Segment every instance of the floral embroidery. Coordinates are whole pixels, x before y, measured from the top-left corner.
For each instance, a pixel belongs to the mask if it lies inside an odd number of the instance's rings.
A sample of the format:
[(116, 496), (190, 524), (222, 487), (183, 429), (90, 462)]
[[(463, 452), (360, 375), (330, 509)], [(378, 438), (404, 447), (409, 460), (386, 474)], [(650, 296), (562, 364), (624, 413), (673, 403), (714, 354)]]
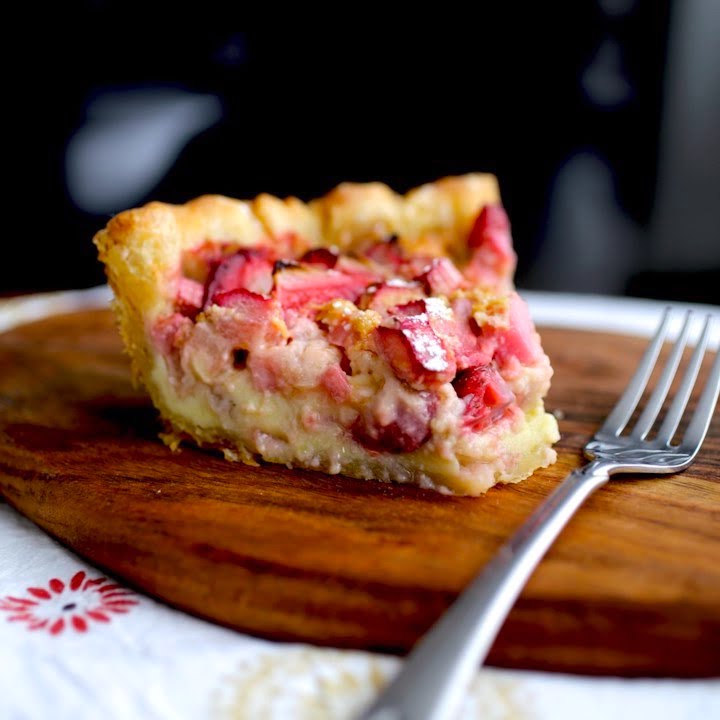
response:
[(50, 580), (47, 587), (27, 587), (28, 597), (16, 597), (10, 596), (0, 599), (0, 610), (9, 613), (8, 622), (26, 622), (28, 630), (45, 630), (51, 635), (58, 635), (65, 630), (83, 633), (89, 629), (92, 621), (102, 623), (110, 622), (112, 614), (121, 614), (126, 613), (139, 602), (132, 591), (104, 577), (87, 578), (85, 571), (79, 571), (66, 583), (56, 577)]

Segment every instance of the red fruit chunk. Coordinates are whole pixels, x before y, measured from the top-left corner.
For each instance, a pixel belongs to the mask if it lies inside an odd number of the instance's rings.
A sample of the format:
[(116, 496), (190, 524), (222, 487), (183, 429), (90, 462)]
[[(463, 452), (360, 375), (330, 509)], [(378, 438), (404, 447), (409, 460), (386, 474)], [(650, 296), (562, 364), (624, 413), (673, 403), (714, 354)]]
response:
[(385, 425), (380, 425), (375, 418), (369, 421), (362, 415), (356, 420), (351, 429), (355, 440), (369, 449), (381, 452), (388, 452), (395, 453), (415, 451), (431, 437), (430, 423), (436, 411), (437, 399), (433, 394), (424, 391), (418, 395), (421, 402), (411, 407), (401, 398), (395, 409), (394, 418), (391, 422)]
[(450, 259), (442, 257), (433, 259), (428, 266), (424, 268), (422, 273), (415, 278), (422, 283), (429, 295), (447, 295), (463, 285), (464, 279), (461, 273)]
[(397, 235), (393, 235), (389, 239), (377, 243), (373, 245), (364, 252), (365, 256), (374, 262), (391, 268), (397, 270), (405, 260), (403, 251), (399, 244)]
[(342, 321), (329, 323), (319, 320), (318, 325), (327, 335), (328, 342), (337, 347), (344, 349), (353, 344), (355, 334), (350, 323)]
[(490, 204), (483, 207), (476, 219), (468, 239), (468, 246), (471, 248), (480, 248), (485, 242), (486, 236), (494, 231), (509, 233), (510, 229), (509, 219), (502, 205), (496, 204)]
[(497, 342), (494, 358), (502, 365), (515, 356), (522, 364), (530, 364), (538, 360), (543, 353), (530, 314), (527, 304), (515, 293), (511, 296), (509, 312), (509, 328), (492, 332)]
[(425, 313), (432, 314), (433, 310), (428, 307), (427, 299), (420, 298), (394, 307), (390, 309), (389, 314), (398, 318), (406, 318), (416, 316)]
[(334, 269), (347, 275), (352, 276), (364, 282), (365, 286), (381, 281), (382, 278), (375, 272), (369, 269), (368, 266), (357, 260), (346, 256), (340, 256), (336, 264)]
[(303, 254), (299, 261), (310, 264), (322, 265), (327, 268), (334, 268), (338, 260), (338, 253), (330, 249), (321, 247), (312, 249)]
[(177, 312), (170, 315), (159, 318), (152, 328), (152, 335), (154, 343), (161, 351), (164, 355), (169, 356), (175, 351), (179, 349), (188, 336), (193, 326), (192, 321), (187, 317)]
[(301, 314), (312, 314), (318, 309), (332, 300), (341, 299), (355, 300), (362, 293), (366, 286), (366, 279), (361, 276), (348, 275), (332, 269), (328, 270), (322, 270), (315, 268), (287, 268), (276, 273), (274, 294), (284, 310), (291, 310)]
[(418, 298), (404, 304), (390, 308), (388, 314), (395, 318), (406, 318), (423, 315), (423, 319), (427, 318), (431, 329), (445, 344), (446, 350), (456, 346), (457, 322), (449, 307), (439, 298)]
[(423, 298), (425, 294), (422, 287), (419, 283), (399, 280), (392, 280), (387, 282), (369, 287), (358, 304), (364, 309), (370, 309), (380, 312)]
[(497, 343), (486, 338), (479, 339), (478, 334), (479, 330), (477, 324), (472, 316), (472, 303), (465, 298), (458, 298), (452, 304), (455, 321), (453, 336), (455, 342), (454, 349), (458, 370), (464, 370), (470, 367), (490, 363)]
[[(422, 315), (422, 321), (426, 316), (431, 329), (442, 343), (451, 362), (455, 362), (456, 369), (462, 369), (472, 364), (479, 364), (485, 360), (485, 356), (479, 353), (477, 339), (470, 329), (469, 325), (462, 316), (458, 317), (440, 298), (424, 298), (414, 300), (405, 304), (394, 307), (388, 311), (391, 316), (397, 318), (405, 318)], [(491, 354), (486, 360), (491, 360)]]
[(186, 316), (193, 317), (198, 313), (203, 304), (205, 290), (203, 285), (199, 282), (185, 277), (180, 277), (177, 286), (177, 292), (175, 302), (175, 307), (177, 311)]
[(503, 379), (492, 365), (483, 365), (461, 372), (453, 382), (458, 397), (465, 399), (465, 409), (463, 422), (465, 426), (475, 431), (481, 430), (500, 419), (510, 404), (514, 402), (515, 397)]
[(216, 303), (217, 296), (238, 289), (244, 289), (261, 294), (267, 294), (271, 291), (273, 282), (272, 275), (273, 263), (269, 253), (266, 249), (244, 249), (228, 257), (219, 264), (213, 275), (208, 287), (206, 305)]
[(321, 378), (321, 384), (330, 395), (336, 402), (342, 402), (349, 398), (351, 393), (351, 387), (346, 374), (340, 365), (331, 365), (323, 374)]
[(468, 246), (473, 251), (470, 262), (465, 272), (466, 276), (472, 281), (492, 285), (501, 283), (510, 279), (516, 263), (516, 258), (512, 245), (509, 220), (501, 205), (489, 205), (484, 207), (475, 222), (468, 239)]
[[(432, 327), (427, 312), (401, 317), (395, 317), (393, 327), (380, 326), (374, 331), (378, 350), (381, 355), (389, 364), (397, 377), (416, 387), (448, 382), (455, 376), (456, 370), (455, 359)], [(415, 303), (410, 303), (404, 307), (407, 312), (416, 311)]]
[(272, 305), (272, 301), (268, 298), (260, 294), (244, 288), (237, 288), (217, 295), (215, 304), (221, 307), (227, 307), (249, 312), (261, 310)]
[(242, 288), (218, 294), (215, 303), (219, 307), (233, 309), (233, 313), (216, 321), (217, 326), (221, 334), (234, 342), (237, 347), (251, 350), (257, 343), (270, 340), (276, 341), (281, 337), (275, 321), (279, 319), (279, 308), (275, 300)]

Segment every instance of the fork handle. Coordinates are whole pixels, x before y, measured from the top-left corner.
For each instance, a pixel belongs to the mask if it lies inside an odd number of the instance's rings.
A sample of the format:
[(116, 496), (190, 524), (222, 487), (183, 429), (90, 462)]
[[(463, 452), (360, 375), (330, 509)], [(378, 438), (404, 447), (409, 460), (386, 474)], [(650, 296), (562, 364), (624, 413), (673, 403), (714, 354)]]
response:
[(533, 571), (565, 525), (589, 495), (608, 481), (608, 462), (596, 460), (571, 473), (503, 546), (448, 610), (409, 654), (401, 671), (373, 704), (359, 716), (359, 720), (440, 720), (451, 717), (474, 673), (486, 656), (508, 614)]

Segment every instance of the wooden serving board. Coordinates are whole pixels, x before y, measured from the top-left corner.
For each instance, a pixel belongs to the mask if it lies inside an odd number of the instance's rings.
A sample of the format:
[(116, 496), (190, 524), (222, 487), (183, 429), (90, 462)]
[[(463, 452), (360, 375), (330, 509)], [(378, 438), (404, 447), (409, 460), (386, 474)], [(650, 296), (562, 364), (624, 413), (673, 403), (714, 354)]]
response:
[[(548, 406), (562, 417), (558, 464), (517, 485), (495, 488), (479, 499), (454, 498), (419, 489), (326, 476), (272, 466), (253, 468), (227, 462), (213, 454), (190, 448), (174, 455), (157, 438), (157, 415), (143, 394), (131, 387), (128, 366), (109, 311), (91, 311), (49, 319), (0, 335), (0, 493), (18, 510), (81, 555), (147, 593), (183, 610), (262, 637), (395, 652), (407, 651), (505, 540), (581, 458), (580, 448), (606, 415), (631, 373), (647, 341), (637, 338), (555, 329), (541, 331), (556, 372)], [(504, 666), (625, 675), (711, 676), (720, 673), (720, 422), (716, 414), (701, 456), (688, 472), (670, 478), (619, 480), (599, 491), (574, 518), (531, 579), (496, 642), (488, 662)]]

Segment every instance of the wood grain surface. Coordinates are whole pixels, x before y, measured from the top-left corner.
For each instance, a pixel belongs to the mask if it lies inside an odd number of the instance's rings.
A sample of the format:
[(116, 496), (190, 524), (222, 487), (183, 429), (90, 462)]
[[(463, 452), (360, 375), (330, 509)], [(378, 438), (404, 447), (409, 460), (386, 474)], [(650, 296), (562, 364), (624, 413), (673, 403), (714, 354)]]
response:
[[(157, 415), (143, 394), (131, 387), (127, 363), (109, 311), (91, 311), (49, 319), (0, 335), (0, 493), (18, 510), (81, 555), (139, 589), (191, 613), (267, 638), (404, 653), (440, 614), (508, 536), (571, 469), (582, 462), (580, 449), (615, 401), (645, 346), (643, 339), (555, 329), (541, 331), (556, 372), (548, 406), (562, 418), (558, 464), (515, 486), (496, 488), (480, 499), (451, 498), (419, 489), (332, 477), (273, 466), (253, 468), (226, 462), (214, 454), (189, 448), (173, 455), (157, 438)], [(597, 492), (574, 518), (529, 582), (494, 646), (488, 662), (496, 665), (618, 675), (710, 676), (720, 674), (720, 423), (716, 414), (700, 458), (687, 472), (672, 477), (618, 480)]]

